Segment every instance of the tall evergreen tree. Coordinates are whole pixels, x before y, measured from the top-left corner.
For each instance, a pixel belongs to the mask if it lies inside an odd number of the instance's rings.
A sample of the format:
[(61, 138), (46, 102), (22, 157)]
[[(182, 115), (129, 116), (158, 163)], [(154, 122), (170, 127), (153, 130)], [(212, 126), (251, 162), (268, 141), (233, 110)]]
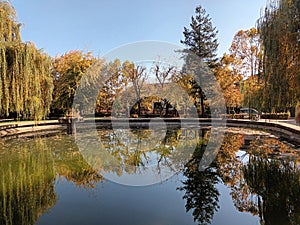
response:
[[(191, 17), (190, 27), (184, 27), (183, 35), (185, 39), (180, 42), (186, 46), (187, 53), (191, 52), (197, 56), (198, 56), (195, 63), (195, 57), (191, 57), (187, 56), (186, 61), (186, 67), (196, 67), (191, 70), (199, 72), (202, 68), (195, 68), (200, 65), (200, 61), (204, 62), (208, 67), (212, 69), (216, 66), (217, 56), (216, 52), (218, 47), (217, 35), (218, 31), (213, 26), (210, 16), (206, 13), (205, 9), (198, 5), (195, 10), (196, 15)], [(206, 116), (205, 115), (205, 106), (204, 102), (206, 98), (202, 86), (202, 89), (195, 79), (188, 80), (192, 86), (190, 92), (195, 102), (195, 104), (202, 117)], [(184, 73), (192, 68), (183, 68)]]
[(217, 56), (216, 52), (218, 47), (217, 33), (219, 33), (213, 25), (210, 16), (207, 14), (205, 9), (198, 5), (195, 10), (196, 15), (191, 17), (190, 28), (184, 27), (184, 40), (181, 40), (181, 43), (185, 45), (187, 49), (195, 54), (202, 60), (208, 64), (211, 68), (217, 60)]

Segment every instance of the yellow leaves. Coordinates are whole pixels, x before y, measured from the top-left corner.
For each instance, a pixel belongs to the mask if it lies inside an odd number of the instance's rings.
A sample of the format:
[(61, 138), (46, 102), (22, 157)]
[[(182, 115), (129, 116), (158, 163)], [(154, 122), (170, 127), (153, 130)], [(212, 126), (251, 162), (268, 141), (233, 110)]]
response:
[(21, 24), (17, 23), (16, 17), (16, 13), (14, 9), (9, 2), (4, 1), (0, 1), (0, 42), (10, 42), (15, 41), (19, 42), (21, 41), (20, 36), (20, 25)]
[(251, 28), (248, 30), (241, 30), (236, 33), (233, 39), (232, 44), (230, 48), (230, 54), (235, 60), (235, 69), (241, 74), (245, 77), (250, 75), (254, 75), (258, 74), (259, 70), (259, 62), (262, 58), (260, 41), (259, 34), (256, 28)]
[(241, 77), (232, 67), (235, 61), (234, 62), (234, 57), (225, 54), (221, 60), (220, 65), (215, 70), (216, 77), (220, 86), (222, 90), (223, 95), (225, 99), (227, 107), (236, 107), (240, 106), (242, 97), (238, 87), (237, 84), (241, 81)]
[(135, 72), (135, 66), (133, 62), (125, 61), (122, 65), (122, 73), (125, 77), (130, 78), (134, 78), (136, 73)]
[(29, 42), (27, 43), (15, 42), (8, 45), (3, 45), (0, 54), (1, 62), (0, 79), (3, 87), (0, 91), (0, 103), (1, 101), (0, 109), (1, 113), (6, 113), (7, 115), (12, 112), (16, 112), (18, 116), (22, 116), (24, 118), (29, 118), (40, 119), (48, 114), (49, 107), (52, 97), (53, 81), (52, 81), (50, 72), (51, 62), (48, 56), (36, 48), (34, 44)]
[[(92, 56), (91, 52), (83, 52), (78, 50), (74, 50), (66, 53), (58, 58), (58, 56), (53, 59), (53, 69), (52, 74), (55, 83), (53, 107), (61, 110), (70, 109), (72, 104), (72, 100), (76, 90), (79, 84), (79, 82), (82, 77), (87, 71), (97, 60), (96, 58)], [(85, 84), (88, 84), (92, 82), (91, 80), (86, 80)], [(97, 64), (97, 69), (99, 68)]]
[(53, 61), (53, 67), (56, 73), (57, 73), (61, 76), (65, 75), (66, 74), (70, 71), (74, 73), (82, 73), (93, 64), (96, 60), (92, 55), (91, 52), (84, 53), (81, 51), (77, 50), (73, 50), (73, 51), (68, 52), (63, 55), (59, 57), (55, 57)]

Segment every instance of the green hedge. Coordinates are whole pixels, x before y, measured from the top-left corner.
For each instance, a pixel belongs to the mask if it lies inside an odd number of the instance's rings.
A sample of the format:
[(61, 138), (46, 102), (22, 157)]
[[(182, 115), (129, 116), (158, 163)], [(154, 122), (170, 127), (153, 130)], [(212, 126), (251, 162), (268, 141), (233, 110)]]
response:
[(226, 114), (226, 117), (229, 119), (244, 119), (245, 114)]
[(266, 113), (261, 115), (261, 119), (276, 119), (285, 120), (289, 119), (289, 114), (287, 113)]

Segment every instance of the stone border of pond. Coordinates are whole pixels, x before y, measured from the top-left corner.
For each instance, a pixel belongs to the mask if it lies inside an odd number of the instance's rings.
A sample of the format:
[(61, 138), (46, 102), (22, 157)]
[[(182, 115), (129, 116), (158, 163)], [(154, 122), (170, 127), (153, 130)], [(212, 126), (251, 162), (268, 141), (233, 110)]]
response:
[(296, 144), (300, 147), (300, 126), (295, 124), (288, 123), (287, 121), (275, 120), (261, 120), (257, 121), (241, 120), (227, 120), (227, 126), (230, 127), (244, 127), (263, 130), (268, 132), (274, 134), (279, 137), (290, 141)]
[(30, 137), (35, 135), (36, 134), (48, 134), (62, 131), (66, 128), (63, 124), (59, 124), (59, 122), (55, 120), (50, 120), (52, 121), (37, 121), (39, 122), (31, 121), (16, 121), (0, 123), (0, 138), (15, 137)]
[[(129, 126), (129, 128), (139, 128), (144, 129), (149, 128), (149, 124), (159, 127), (162, 126), (162, 122), (163, 120), (167, 128), (178, 127), (199, 126), (201, 127), (210, 125), (213, 119), (214, 125), (219, 123), (224, 126), (225, 125), (229, 127), (245, 127), (267, 131), (271, 133), (274, 133), (278, 136), (283, 137), (300, 145), (300, 125), (289, 123), (287, 121), (273, 120), (263, 120), (255, 121), (251, 120), (229, 119), (228, 120), (204, 118), (131, 118), (87, 118), (79, 121), (81, 127), (88, 126), (92, 124), (96, 124), (96, 127), (100, 129), (125, 128)], [(22, 121), (4, 122), (0, 123), (0, 138), (12, 136), (31, 136), (35, 134), (68, 131), (68, 127), (71, 124), (64, 121), (51, 120), (50, 120), (36, 122), (32, 121)]]

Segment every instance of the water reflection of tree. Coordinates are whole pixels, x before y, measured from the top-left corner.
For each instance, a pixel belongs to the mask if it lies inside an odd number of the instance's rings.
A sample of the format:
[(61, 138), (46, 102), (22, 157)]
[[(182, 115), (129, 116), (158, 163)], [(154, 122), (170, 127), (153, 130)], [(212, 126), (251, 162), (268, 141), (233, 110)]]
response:
[(177, 189), (185, 192), (183, 198), (186, 199), (186, 211), (192, 211), (195, 220), (200, 224), (209, 224), (218, 208), (218, 201), (219, 193), (215, 186), (220, 180), (231, 189), (231, 194), (235, 207), (242, 212), (249, 212), (260, 217), (262, 225), (289, 225), (300, 224), (300, 170), (297, 163), (299, 160), (299, 154), (287, 145), (275, 139), (269, 138), (259, 138), (252, 142), (248, 150), (242, 156), (236, 156), (243, 143), (244, 135), (227, 133), (216, 159), (209, 168), (202, 172), (198, 170), (197, 166), (205, 149), (205, 144), (200, 141), (193, 155), (192, 159), (186, 166), (184, 172), (186, 179), (183, 183), (183, 186)]
[(216, 159), (214, 164), (223, 183), (231, 188), (231, 194), (233, 202), (236, 208), (240, 211), (246, 211), (256, 215), (258, 211), (257, 206), (253, 203), (252, 199), (255, 194), (251, 193), (248, 185), (245, 181), (243, 171), (242, 169), (243, 165), (242, 158), (246, 156), (245, 154), (239, 157), (235, 156), (242, 146), (244, 139), (244, 135), (232, 133), (226, 133), (224, 140)]
[(120, 177), (124, 172), (131, 174), (138, 173), (143, 170), (148, 166), (157, 165), (158, 172), (162, 166), (166, 166), (170, 168), (176, 167), (177, 163), (173, 163), (172, 154), (176, 153), (176, 148), (182, 133), (181, 129), (175, 128), (176, 129), (158, 130), (139, 129), (133, 130), (122, 129), (118, 130), (99, 130), (98, 133), (102, 143), (111, 156), (115, 158), (117, 162), (114, 168), (108, 168), (109, 172), (116, 172)]
[(183, 197), (186, 201), (186, 212), (191, 211), (195, 221), (196, 221), (200, 224), (209, 224), (212, 220), (215, 212), (218, 210), (219, 206), (218, 202), (219, 200), (219, 192), (215, 185), (219, 182), (218, 175), (216, 171), (213, 167), (208, 168), (204, 171), (199, 171), (199, 164), (206, 147), (206, 139), (200, 139), (194, 153), (192, 158), (186, 166), (184, 170), (184, 174), (187, 179), (182, 182), (183, 186), (179, 187), (178, 190), (186, 192)]
[[(288, 225), (300, 224), (300, 173), (299, 166), (294, 160), (290, 160), (299, 154), (288, 146), (276, 140), (268, 139), (270, 140), (261, 140), (254, 142), (250, 148), (250, 152), (249, 163), (243, 167), (243, 171), (246, 183), (248, 184), (251, 192), (257, 195), (255, 202), (259, 211), (259, 215), (261, 219), (261, 224), (268, 225), (277, 225), (290, 224)], [(281, 157), (285, 154), (285, 158)], [(278, 152), (282, 153), (279, 156)], [(273, 156), (271, 159), (269, 155)]]
[(297, 152), (285, 144), (275, 139), (269, 138), (260, 138), (252, 142), (247, 152), (248, 162), (241, 162), (243, 161), (235, 156), (240, 147), (242, 136), (237, 134), (227, 135), (216, 160), (216, 164), (219, 176), (225, 184), (231, 188), (231, 193), (234, 204), (239, 211), (244, 212), (249, 212), (260, 217), (261, 224), (266, 225), (300, 224), (300, 170), (296, 163), (299, 158)]
[(1, 164), (0, 173), (0, 224), (7, 225), (29, 225), (34, 224), (40, 215), (55, 204), (56, 200), (56, 195), (54, 189), (54, 183), (55, 175), (51, 153), (43, 141), (37, 140), (38, 141), (26, 143), (23, 145), (18, 145), (16, 144), (12, 146), (6, 143), (4, 148), (0, 149), (1, 156), (0, 160)]
[(86, 163), (80, 153), (72, 137), (60, 136), (49, 138), (37, 138), (26, 140), (26, 139), (2, 141), (0, 143), (0, 199), (0, 224), (7, 225), (31, 225), (35, 223), (41, 214), (52, 207), (56, 202), (56, 195), (54, 187), (55, 183), (56, 175), (65, 177), (68, 181), (73, 182), (77, 185), (86, 188), (92, 188), (94, 184), (104, 179)]
[(245, 179), (252, 193), (256, 193), (257, 195), (256, 204), (259, 210), (259, 215), (263, 224), (269, 225), (300, 224), (300, 182), (299, 184), (300, 172), (295, 164), (288, 162), (276, 160), (269, 160), (257, 157), (251, 157), (251, 162), (244, 167), (244, 173)]
[(58, 136), (54, 139), (48, 140), (47, 142), (51, 149), (53, 156), (55, 170), (59, 177), (65, 177), (68, 181), (73, 182), (79, 187), (90, 188), (94, 188), (95, 184), (104, 179), (104, 178), (87, 163), (81, 154), (73, 138), (69, 136)]
[[(199, 162), (204, 152), (209, 134), (207, 130), (198, 130), (170, 129), (157, 145), (157, 138), (148, 144), (153, 147), (150, 152), (157, 154), (156, 163), (165, 166), (179, 166), (183, 163), (182, 159), (186, 157), (184, 151), (177, 152), (180, 138), (187, 136), (192, 137), (182, 144), (187, 146), (192, 142), (197, 141), (198, 145), (189, 163), (185, 165), (184, 174), (186, 178), (178, 189), (184, 192), (183, 197), (186, 201), (186, 210), (191, 212), (198, 224), (209, 224), (219, 206), (218, 202), (219, 194), (216, 184), (221, 180), (231, 189), (231, 195), (235, 206), (239, 211), (252, 213), (261, 217), (261, 224), (268, 225), (286, 224), (291, 225), (300, 224), (300, 172), (298, 165), (299, 154), (285, 144), (277, 140), (260, 138), (252, 142), (247, 152), (246, 161), (236, 157), (236, 153), (241, 147), (243, 136), (238, 134), (227, 134), (217, 157), (211, 167), (202, 172), (198, 170)], [(37, 139), (25, 141), (0, 142), (0, 161), (1, 165), (0, 174), (0, 224), (21, 224), (28, 225), (33, 224), (42, 213), (54, 205), (56, 201), (56, 197), (54, 189), (54, 182), (56, 175), (63, 176), (69, 181), (73, 182), (77, 185), (86, 188), (93, 188), (95, 184), (103, 179), (97, 172), (86, 163), (72, 137), (58, 136), (53, 138)], [(128, 148), (128, 152), (118, 152), (125, 159), (130, 160), (124, 162), (141, 167), (140, 160), (150, 160), (146, 153), (149, 149), (143, 143), (151, 137), (149, 130), (134, 131), (135, 141), (131, 140), (118, 143), (119, 147), (114, 149), (120, 151)], [(115, 139), (108, 138), (111, 134), (106, 132), (107, 145), (114, 143)], [(136, 146), (135, 151), (128, 146)]]

